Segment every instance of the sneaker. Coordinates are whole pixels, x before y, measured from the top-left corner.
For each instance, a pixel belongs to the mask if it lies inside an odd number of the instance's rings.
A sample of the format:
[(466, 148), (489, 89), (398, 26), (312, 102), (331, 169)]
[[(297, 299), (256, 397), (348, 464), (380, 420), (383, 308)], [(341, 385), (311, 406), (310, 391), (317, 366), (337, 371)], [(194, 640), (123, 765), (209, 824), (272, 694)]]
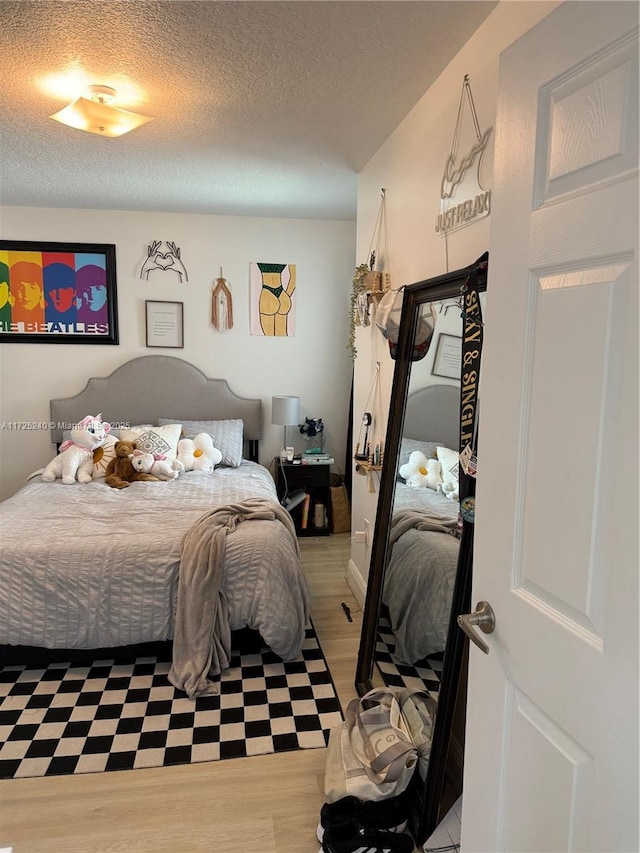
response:
[(353, 796), (347, 796), (333, 803), (325, 803), (322, 807), (319, 822), (316, 833), (318, 840), (322, 841), (326, 829), (351, 820), (356, 821), (364, 828), (389, 832), (401, 833), (406, 829), (408, 817), (408, 811), (406, 799), (402, 794), (398, 796), (379, 801), (362, 801)]
[(413, 853), (415, 848), (412, 838), (408, 835), (367, 829), (355, 821), (346, 821), (326, 829), (319, 853)]

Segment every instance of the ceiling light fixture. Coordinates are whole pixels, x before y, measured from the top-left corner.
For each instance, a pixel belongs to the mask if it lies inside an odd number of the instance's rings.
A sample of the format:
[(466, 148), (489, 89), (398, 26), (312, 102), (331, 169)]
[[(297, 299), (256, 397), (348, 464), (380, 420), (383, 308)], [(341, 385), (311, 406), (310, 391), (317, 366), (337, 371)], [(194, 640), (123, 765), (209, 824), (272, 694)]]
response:
[(96, 85), (90, 85), (85, 96), (80, 97), (66, 107), (49, 117), (55, 120), (74, 128), (103, 136), (118, 137), (152, 120), (152, 117), (135, 113), (111, 106), (110, 102), (116, 97), (116, 90), (108, 86)]

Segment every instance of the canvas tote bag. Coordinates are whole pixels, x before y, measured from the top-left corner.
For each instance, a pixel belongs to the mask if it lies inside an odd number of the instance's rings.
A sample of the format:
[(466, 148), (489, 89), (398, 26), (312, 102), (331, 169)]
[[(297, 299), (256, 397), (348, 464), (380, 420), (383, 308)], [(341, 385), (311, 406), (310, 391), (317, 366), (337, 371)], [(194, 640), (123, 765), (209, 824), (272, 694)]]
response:
[(431, 751), (431, 747), (437, 703), (427, 692), (409, 688), (400, 690), (398, 695), (400, 706), (412, 741), (418, 752), (418, 771), (421, 778), (425, 782), (427, 773)]
[(328, 802), (334, 802), (348, 795), (352, 795), (364, 800), (382, 800), (400, 794), (407, 788), (418, 762), (418, 750), (414, 744), (397, 695), (394, 691), (386, 688), (375, 688), (363, 696), (352, 700), (347, 707), (344, 724), (331, 729), (327, 750), (325, 772), (325, 792)]

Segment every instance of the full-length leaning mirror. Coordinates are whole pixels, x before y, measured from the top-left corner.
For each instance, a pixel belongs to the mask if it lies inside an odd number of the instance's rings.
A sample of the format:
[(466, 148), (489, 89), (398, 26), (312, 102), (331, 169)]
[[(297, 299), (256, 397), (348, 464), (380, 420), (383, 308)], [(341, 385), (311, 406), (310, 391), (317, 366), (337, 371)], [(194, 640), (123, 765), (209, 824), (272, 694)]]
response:
[[(459, 791), (448, 791), (448, 799), (443, 796), (454, 714), (463, 721), (466, 667), (462, 667), (466, 640), (456, 621), (458, 614), (470, 612), (473, 526), (473, 500), (465, 502), (470, 510), (460, 516), (460, 497), (476, 490), (465, 470), (460, 478), (459, 453), (465, 443), (465, 430), (476, 428), (477, 390), (482, 332), (481, 312), (470, 318), (467, 310), (473, 298), (485, 302), (487, 254), (469, 267), (405, 287), (379, 497), (355, 686), (361, 695), (378, 684), (427, 690), (438, 703), (426, 779), (415, 774), (411, 788), (412, 828), (416, 843), (423, 844)], [(474, 374), (473, 388), (462, 388), (463, 371), (467, 381)], [(464, 368), (472, 357), (475, 374)], [(476, 450), (476, 434), (468, 443)], [(461, 787), (461, 757), (457, 783)]]

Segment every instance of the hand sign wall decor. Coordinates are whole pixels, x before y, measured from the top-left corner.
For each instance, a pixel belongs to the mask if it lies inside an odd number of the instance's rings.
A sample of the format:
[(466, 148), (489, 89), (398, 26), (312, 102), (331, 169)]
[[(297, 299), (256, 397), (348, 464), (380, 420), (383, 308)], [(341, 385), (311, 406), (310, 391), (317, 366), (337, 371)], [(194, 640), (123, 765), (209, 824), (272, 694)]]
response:
[(163, 250), (163, 241), (154, 241), (147, 247), (147, 256), (142, 266), (140, 274), (141, 279), (148, 281), (149, 277), (149, 273), (155, 270), (170, 271), (177, 273), (180, 281), (188, 281), (188, 276), (187, 271), (182, 262), (180, 255), (180, 248), (176, 246), (175, 242), (165, 241)]

